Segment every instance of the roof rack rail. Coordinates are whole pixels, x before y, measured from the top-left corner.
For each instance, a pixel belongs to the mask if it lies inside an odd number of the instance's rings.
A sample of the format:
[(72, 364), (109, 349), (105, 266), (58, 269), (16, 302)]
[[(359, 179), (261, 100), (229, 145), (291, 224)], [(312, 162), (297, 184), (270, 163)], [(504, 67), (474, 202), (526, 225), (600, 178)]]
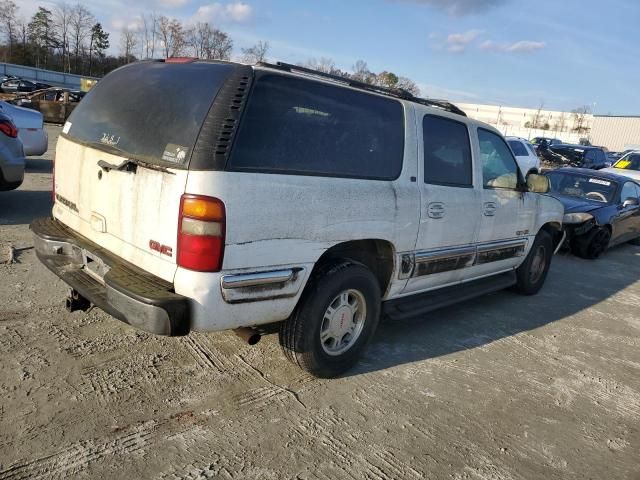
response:
[(290, 72), (296, 72), (327, 79), (352, 87), (410, 101), (424, 105), (441, 109), (462, 116), (466, 116), (465, 112), (453, 104), (445, 100), (429, 99), (417, 97), (405, 89), (399, 88), (392, 88), (379, 86), (337, 75), (323, 72), (305, 67), (282, 62), (278, 62), (274, 64), (265, 62), (260, 62), (256, 65), (273, 69)]

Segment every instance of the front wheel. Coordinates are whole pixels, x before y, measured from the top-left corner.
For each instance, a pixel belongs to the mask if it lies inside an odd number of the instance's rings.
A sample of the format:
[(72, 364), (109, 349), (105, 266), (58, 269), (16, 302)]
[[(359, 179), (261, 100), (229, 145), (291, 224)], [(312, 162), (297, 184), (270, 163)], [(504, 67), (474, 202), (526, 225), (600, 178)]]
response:
[(608, 228), (604, 227), (593, 228), (588, 234), (581, 237), (575, 238), (573, 246), (573, 253), (582, 258), (594, 260), (601, 256), (608, 248), (611, 238), (611, 234)]
[(524, 295), (533, 295), (539, 292), (545, 281), (550, 265), (553, 252), (553, 243), (551, 235), (542, 229), (536, 237), (529, 253), (521, 266), (516, 269), (517, 282), (515, 288), (520, 293)]
[(365, 266), (351, 262), (342, 262), (321, 272), (306, 289), (296, 309), (290, 318), (282, 324), (279, 336), (279, 340), (286, 357), (296, 365), (318, 377), (329, 378), (334, 377), (351, 368), (358, 360), (363, 350), (372, 338), (379, 320), (381, 307), (381, 294), (377, 279)]

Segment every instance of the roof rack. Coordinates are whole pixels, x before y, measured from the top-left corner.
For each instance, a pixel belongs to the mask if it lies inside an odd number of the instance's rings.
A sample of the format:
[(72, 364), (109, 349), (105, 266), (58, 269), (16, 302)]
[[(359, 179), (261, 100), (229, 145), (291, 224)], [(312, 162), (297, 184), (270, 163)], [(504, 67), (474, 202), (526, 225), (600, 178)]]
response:
[(426, 106), (438, 108), (462, 116), (466, 116), (465, 112), (453, 104), (445, 100), (420, 98), (415, 96), (405, 89), (399, 88), (391, 88), (375, 85), (333, 74), (327, 73), (296, 65), (280, 62), (273, 64), (265, 62), (258, 62), (258, 66), (294, 73), (296, 72), (327, 79), (352, 87), (410, 101), (421, 104)]

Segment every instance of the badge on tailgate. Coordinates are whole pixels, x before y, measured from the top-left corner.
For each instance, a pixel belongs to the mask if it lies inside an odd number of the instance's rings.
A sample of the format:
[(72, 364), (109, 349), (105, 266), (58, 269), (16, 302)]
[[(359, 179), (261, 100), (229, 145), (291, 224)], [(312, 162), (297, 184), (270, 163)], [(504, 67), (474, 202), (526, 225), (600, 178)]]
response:
[(165, 245), (163, 245), (158, 242), (154, 240), (150, 240), (149, 243), (149, 248), (154, 251), (156, 251), (160, 253), (169, 257), (172, 257), (172, 247)]

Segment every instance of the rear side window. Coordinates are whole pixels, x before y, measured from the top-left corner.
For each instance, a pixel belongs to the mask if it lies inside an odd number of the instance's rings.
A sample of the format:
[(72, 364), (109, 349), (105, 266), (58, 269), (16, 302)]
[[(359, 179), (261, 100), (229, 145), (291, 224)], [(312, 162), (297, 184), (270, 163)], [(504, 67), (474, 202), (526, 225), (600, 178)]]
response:
[(185, 168), (207, 113), (219, 90), (234, 68), (232, 65), (206, 63), (170, 64), (159, 62), (141, 62), (132, 64), (112, 72), (101, 80), (76, 107), (69, 119), (71, 126), (68, 132), (68, 137), (108, 151), (115, 151), (151, 163)]
[(424, 158), (424, 169), (425, 183), (438, 185), (461, 186), (472, 186), (472, 164), (470, 144), (468, 130), (465, 124), (460, 122), (439, 116), (427, 115), (423, 120)]
[(404, 122), (403, 109), (400, 102), (370, 94), (299, 78), (267, 74), (258, 79), (248, 103), (233, 150), (229, 165), (230, 170), (275, 173), (389, 180), (397, 178), (401, 172), (404, 146)]
[(526, 148), (523, 144), (522, 142), (515, 140), (509, 140), (508, 142), (513, 152), (516, 156), (520, 156), (524, 157), (528, 156), (528, 153)]

